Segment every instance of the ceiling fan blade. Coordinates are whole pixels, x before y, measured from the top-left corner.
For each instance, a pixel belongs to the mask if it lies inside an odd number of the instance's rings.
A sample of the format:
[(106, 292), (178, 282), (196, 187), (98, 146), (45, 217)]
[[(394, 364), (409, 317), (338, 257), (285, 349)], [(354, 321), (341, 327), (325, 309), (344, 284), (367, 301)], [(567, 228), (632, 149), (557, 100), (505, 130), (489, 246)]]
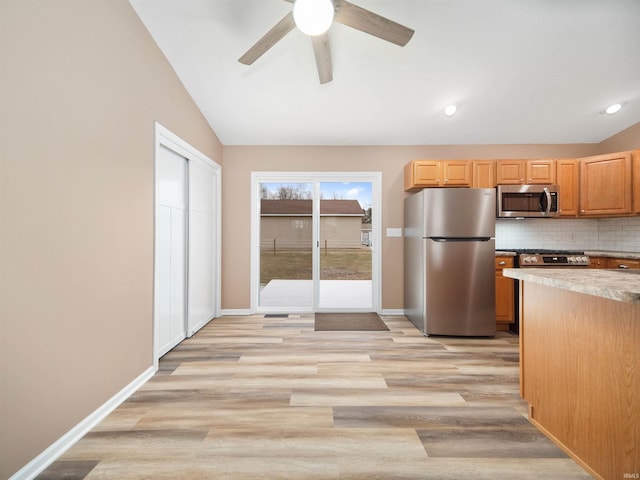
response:
[(325, 32), (324, 34), (311, 37), (313, 46), (320, 83), (324, 84), (332, 81), (332, 67), (328, 33)]
[(295, 22), (293, 18), (293, 14), (291, 12), (283, 18), (247, 51), (238, 61), (246, 65), (250, 65), (254, 62), (268, 50), (291, 31), (295, 26)]
[(406, 45), (414, 33), (414, 30), (353, 4), (345, 0), (334, 0), (336, 11), (334, 18), (335, 21), (390, 42), (400, 46)]

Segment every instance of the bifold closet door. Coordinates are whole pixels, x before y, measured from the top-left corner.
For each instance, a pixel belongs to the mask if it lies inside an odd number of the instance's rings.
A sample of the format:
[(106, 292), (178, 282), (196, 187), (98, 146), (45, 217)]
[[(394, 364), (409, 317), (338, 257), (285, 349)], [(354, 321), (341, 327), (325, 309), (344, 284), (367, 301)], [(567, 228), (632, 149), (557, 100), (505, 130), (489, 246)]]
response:
[(217, 179), (215, 171), (210, 166), (194, 160), (188, 163), (189, 190), (188, 291), (188, 325), (189, 335), (194, 333), (216, 315), (216, 258), (215, 253), (216, 239), (215, 204), (217, 197)]
[(187, 159), (161, 146), (158, 156), (156, 176), (157, 180), (158, 222), (157, 228), (158, 242), (158, 313), (158, 353), (160, 357), (185, 338), (187, 326), (186, 319), (187, 306), (186, 302), (187, 286), (187, 221), (188, 203), (187, 188), (188, 176)]

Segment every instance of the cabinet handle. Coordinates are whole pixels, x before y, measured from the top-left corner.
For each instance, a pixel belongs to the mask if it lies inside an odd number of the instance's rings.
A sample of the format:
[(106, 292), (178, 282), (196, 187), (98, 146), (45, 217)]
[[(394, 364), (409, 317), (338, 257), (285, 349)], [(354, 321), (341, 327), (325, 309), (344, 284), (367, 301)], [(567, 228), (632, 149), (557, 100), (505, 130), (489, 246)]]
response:
[(618, 268), (623, 269), (630, 269), (628, 268), (630, 267), (625, 264), (622, 263), (618, 265)]
[(505, 261), (501, 261), (500, 260), (499, 265), (506, 265), (506, 262)]

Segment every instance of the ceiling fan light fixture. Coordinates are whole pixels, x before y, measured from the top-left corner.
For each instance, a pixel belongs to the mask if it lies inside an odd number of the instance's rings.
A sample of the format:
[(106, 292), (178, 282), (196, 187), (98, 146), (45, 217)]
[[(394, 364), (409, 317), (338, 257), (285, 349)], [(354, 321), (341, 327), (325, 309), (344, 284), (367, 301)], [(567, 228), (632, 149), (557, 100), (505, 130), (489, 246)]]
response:
[(323, 34), (329, 29), (332, 23), (335, 9), (332, 0), (295, 0), (293, 7), (293, 16), (297, 28), (307, 35), (314, 36)]

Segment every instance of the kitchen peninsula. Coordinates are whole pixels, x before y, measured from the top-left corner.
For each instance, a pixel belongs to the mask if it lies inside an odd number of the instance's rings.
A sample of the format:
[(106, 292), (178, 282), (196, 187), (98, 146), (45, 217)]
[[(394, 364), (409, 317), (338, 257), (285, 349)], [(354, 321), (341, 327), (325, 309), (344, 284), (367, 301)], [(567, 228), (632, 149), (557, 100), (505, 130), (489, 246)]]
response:
[(521, 281), (520, 323), (521, 395), (529, 404), (529, 420), (540, 429), (594, 476), (601, 479), (640, 478), (640, 423), (637, 418), (640, 411), (640, 270), (613, 271), (609, 270), (541, 269), (504, 269), (504, 275)]

